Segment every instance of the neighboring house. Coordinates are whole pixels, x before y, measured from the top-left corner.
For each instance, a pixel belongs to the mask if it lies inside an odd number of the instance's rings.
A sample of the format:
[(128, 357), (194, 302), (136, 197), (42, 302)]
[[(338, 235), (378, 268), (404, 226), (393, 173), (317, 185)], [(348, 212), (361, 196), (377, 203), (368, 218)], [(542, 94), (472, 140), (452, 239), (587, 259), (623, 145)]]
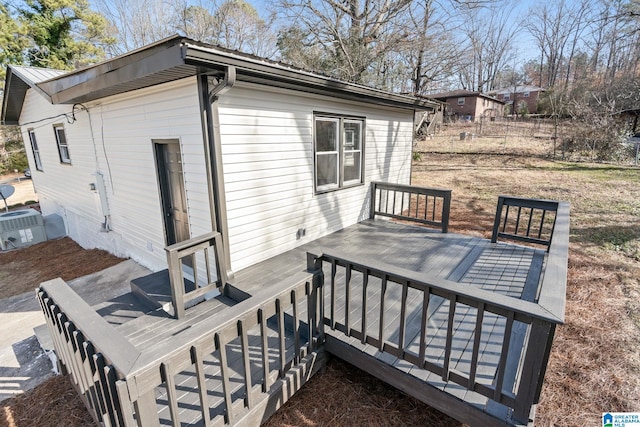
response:
[(537, 86), (527, 85), (518, 85), (488, 92), (488, 94), (494, 96), (499, 100), (510, 106), (516, 105), (516, 111), (518, 115), (526, 108), (526, 113), (531, 114), (538, 114), (538, 105), (541, 95), (544, 90), (543, 88)]
[(474, 122), (478, 121), (482, 118), (488, 118), (493, 120), (497, 117), (502, 117), (504, 113), (504, 102), (482, 93), (462, 89), (453, 91), (428, 95), (428, 97), (446, 103), (444, 116), (450, 120), (462, 120)]
[(43, 215), (57, 213), (64, 218), (69, 236), (85, 247), (98, 247), (120, 256), (129, 257), (154, 270), (166, 268), (165, 246), (215, 230), (220, 231), (231, 271), (239, 270), (369, 217), (367, 196), (372, 180), (409, 184), (414, 111), (435, 108), (435, 103), (355, 85), (266, 60), (210, 46), (186, 38), (173, 37), (93, 66), (70, 72), (15, 66), (8, 66), (1, 118), (3, 123), (20, 125)]

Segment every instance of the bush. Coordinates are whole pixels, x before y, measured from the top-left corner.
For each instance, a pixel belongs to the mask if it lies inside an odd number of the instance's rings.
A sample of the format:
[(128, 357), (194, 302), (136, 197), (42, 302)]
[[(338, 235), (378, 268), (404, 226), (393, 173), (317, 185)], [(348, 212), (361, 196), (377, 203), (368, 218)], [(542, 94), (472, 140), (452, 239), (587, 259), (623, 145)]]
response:
[(19, 152), (14, 152), (9, 155), (6, 162), (6, 169), (10, 172), (16, 170), (20, 172), (29, 167), (28, 162), (25, 151), (21, 151)]

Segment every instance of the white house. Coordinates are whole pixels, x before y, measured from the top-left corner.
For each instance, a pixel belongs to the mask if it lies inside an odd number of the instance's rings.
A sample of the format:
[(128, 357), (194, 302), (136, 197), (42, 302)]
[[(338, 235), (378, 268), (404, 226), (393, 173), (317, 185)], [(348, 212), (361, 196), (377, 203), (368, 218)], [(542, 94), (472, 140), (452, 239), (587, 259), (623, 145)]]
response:
[(20, 125), (43, 214), (57, 213), (64, 218), (69, 236), (86, 248), (102, 248), (119, 256), (129, 257), (154, 270), (166, 268), (165, 246), (213, 230), (221, 231), (229, 265), (235, 271), (367, 218), (369, 182), (375, 180), (409, 184), (414, 111), (435, 107), (431, 101), (393, 94), (345, 82), (176, 36), (93, 66), (71, 72), (16, 66), (8, 66), (1, 115), (2, 123)]

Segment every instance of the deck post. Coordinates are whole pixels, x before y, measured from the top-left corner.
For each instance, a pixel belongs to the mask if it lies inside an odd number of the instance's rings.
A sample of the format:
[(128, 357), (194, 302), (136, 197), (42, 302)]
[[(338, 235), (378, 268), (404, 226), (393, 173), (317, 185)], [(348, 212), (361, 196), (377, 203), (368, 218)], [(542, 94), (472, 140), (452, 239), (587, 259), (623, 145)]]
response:
[(370, 198), (370, 204), (369, 219), (375, 219), (375, 213), (376, 211), (375, 206), (376, 196), (377, 186), (375, 181), (371, 181), (370, 186), (371, 195)]
[(526, 424), (529, 422), (531, 408), (537, 401), (539, 397), (548, 361), (555, 328), (554, 324), (533, 318), (527, 345), (516, 395), (516, 405), (513, 416), (516, 421)]
[(310, 303), (308, 309), (313, 311), (311, 318), (313, 319), (313, 332), (317, 333), (318, 338), (314, 339), (315, 334), (309, 337), (310, 342), (315, 341), (311, 348), (315, 349), (324, 343), (324, 296), (323, 292), (324, 276), (322, 265), (322, 256), (307, 252), (307, 271), (314, 274), (312, 285), (311, 300), (313, 303), (313, 307)]

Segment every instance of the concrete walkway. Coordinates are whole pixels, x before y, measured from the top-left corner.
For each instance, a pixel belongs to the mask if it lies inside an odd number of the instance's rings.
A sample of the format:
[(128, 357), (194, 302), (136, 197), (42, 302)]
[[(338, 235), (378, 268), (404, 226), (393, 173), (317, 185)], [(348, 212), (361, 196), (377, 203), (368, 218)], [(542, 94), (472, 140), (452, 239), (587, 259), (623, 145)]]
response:
[[(17, 394), (22, 393), (36, 386), (53, 375), (51, 362), (40, 346), (34, 334), (33, 328), (46, 323), (33, 291), (20, 295), (0, 300), (0, 402)], [(130, 280), (152, 273), (132, 260), (126, 260), (114, 266), (93, 274), (72, 280), (69, 284), (89, 305), (93, 306), (129, 292)]]

